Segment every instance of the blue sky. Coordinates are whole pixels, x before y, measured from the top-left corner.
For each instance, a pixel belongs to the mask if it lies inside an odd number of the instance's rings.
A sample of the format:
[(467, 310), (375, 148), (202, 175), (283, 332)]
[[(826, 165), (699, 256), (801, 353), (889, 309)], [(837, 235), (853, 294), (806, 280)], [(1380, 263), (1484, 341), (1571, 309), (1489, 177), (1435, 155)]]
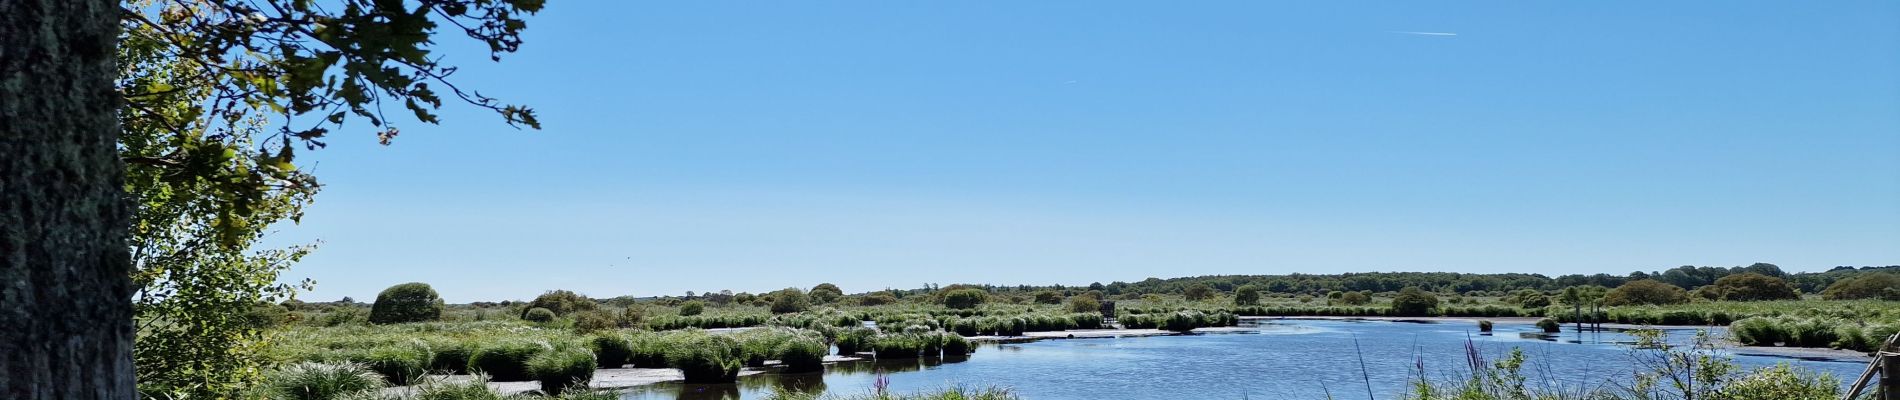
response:
[(523, 51), (494, 64), (467, 41), (444, 35), (461, 85), (539, 109), (546, 129), (520, 132), (468, 107), (448, 107), (442, 126), (408, 122), (394, 146), (378, 147), (366, 128), (336, 134), (311, 168), (327, 186), (300, 225), (282, 227), (273, 243), (324, 242), (285, 277), (319, 282), (306, 299), (367, 298), (389, 284), (425, 280), (452, 302), (527, 298), (553, 288), (602, 297), (729, 289), (754, 292), (833, 281), (851, 292), (934, 283), (1065, 284), (1197, 275), (1419, 271), (1589, 273), (1773, 262), (1791, 270), (1900, 263), (1900, 2), (1195, 2), (863, 2), (556, 2), (531, 20)]

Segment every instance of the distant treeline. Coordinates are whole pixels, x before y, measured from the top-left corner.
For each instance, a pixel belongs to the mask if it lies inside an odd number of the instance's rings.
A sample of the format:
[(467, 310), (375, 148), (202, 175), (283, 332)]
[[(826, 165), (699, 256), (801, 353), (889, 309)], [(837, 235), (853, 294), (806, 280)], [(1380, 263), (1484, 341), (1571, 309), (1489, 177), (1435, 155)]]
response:
[[(1417, 287), (1431, 292), (1479, 295), (1498, 295), (1522, 289), (1553, 291), (1575, 286), (1596, 286), (1614, 288), (1634, 280), (1653, 279), (1689, 290), (1712, 284), (1719, 279), (1731, 275), (1752, 272), (1784, 279), (1803, 293), (1818, 293), (1839, 280), (1865, 273), (1886, 272), (1900, 273), (1900, 265), (1873, 267), (1838, 267), (1822, 272), (1787, 273), (1774, 264), (1758, 263), (1728, 268), (1714, 267), (1683, 266), (1658, 272), (1635, 271), (1625, 275), (1596, 274), (1590, 275), (1572, 274), (1553, 278), (1540, 274), (1482, 274), (1439, 272), (1376, 272), (1332, 274), (1248, 275), (1215, 275), (1165, 279), (1151, 278), (1136, 282), (1093, 283), (1085, 286), (1034, 286), (952, 285), (963, 287), (980, 287), (995, 293), (1028, 293), (1046, 290), (1069, 292), (1099, 291), (1110, 296), (1125, 296), (1147, 294), (1183, 294), (1200, 285), (1223, 292), (1231, 292), (1240, 286), (1253, 285), (1268, 293), (1304, 294), (1318, 295), (1328, 292), (1345, 291), (1395, 292), (1407, 287)], [(927, 285), (921, 289), (893, 290), (900, 297), (938, 292), (939, 287)]]

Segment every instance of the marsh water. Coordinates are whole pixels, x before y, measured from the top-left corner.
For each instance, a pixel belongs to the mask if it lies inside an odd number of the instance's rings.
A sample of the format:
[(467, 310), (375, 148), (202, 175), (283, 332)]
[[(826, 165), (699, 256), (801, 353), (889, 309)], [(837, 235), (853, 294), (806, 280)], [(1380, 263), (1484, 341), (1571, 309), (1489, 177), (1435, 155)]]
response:
[[(1149, 337), (1047, 340), (1029, 343), (985, 345), (968, 358), (848, 362), (830, 365), (824, 374), (762, 374), (744, 377), (737, 384), (697, 385), (666, 383), (634, 389), (624, 399), (762, 399), (777, 390), (821, 391), (837, 394), (870, 393), (882, 377), (890, 390), (905, 392), (952, 387), (1005, 387), (1027, 399), (1306, 399), (1367, 397), (1368, 390), (1378, 398), (1399, 398), (1423, 365), (1428, 377), (1449, 379), (1466, 370), (1466, 340), (1490, 361), (1519, 348), (1528, 356), (1524, 371), (1532, 386), (1574, 389), (1625, 383), (1636, 366), (1628, 334), (1615, 331), (1542, 335), (1530, 324), (1498, 323), (1492, 335), (1480, 335), (1473, 324), (1319, 320), (1267, 320), (1247, 322), (1242, 332)], [(1741, 348), (1724, 351), (1747, 369), (1784, 362), (1852, 381), (1865, 367), (1865, 358), (1794, 358), (1770, 355)], [(1694, 335), (1694, 329), (1670, 329), (1672, 339), (1686, 341)]]

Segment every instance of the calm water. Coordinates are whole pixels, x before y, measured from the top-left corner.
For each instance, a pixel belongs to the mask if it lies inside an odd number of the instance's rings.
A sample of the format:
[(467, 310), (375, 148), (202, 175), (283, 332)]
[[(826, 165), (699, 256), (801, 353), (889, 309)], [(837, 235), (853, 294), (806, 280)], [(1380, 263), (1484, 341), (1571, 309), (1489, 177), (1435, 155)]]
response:
[[(1287, 320), (1261, 322), (1256, 330), (1245, 333), (1133, 338), (1051, 340), (1021, 344), (985, 345), (967, 359), (845, 363), (833, 365), (823, 374), (787, 375), (769, 373), (741, 378), (739, 384), (717, 385), (660, 384), (626, 393), (625, 399), (700, 399), (761, 398), (779, 388), (850, 394), (870, 392), (879, 376), (887, 376), (891, 389), (905, 392), (955, 386), (1004, 386), (1029, 399), (1322, 399), (1330, 392), (1335, 398), (1364, 398), (1370, 385), (1379, 398), (1399, 398), (1421, 359), (1428, 371), (1465, 371), (1464, 347), (1468, 337), (1489, 360), (1508, 353), (1511, 348), (1522, 348), (1529, 358), (1525, 370), (1535, 386), (1574, 388), (1626, 377), (1633, 371), (1628, 335), (1610, 332), (1541, 337), (1529, 324), (1498, 324), (1494, 336), (1477, 335), (1473, 324)], [(1799, 359), (1761, 355), (1740, 349), (1730, 352), (1740, 364), (1751, 368), (1786, 362), (1851, 380), (1865, 368), (1865, 359)], [(1693, 330), (1671, 330), (1672, 338), (1689, 339)], [(1358, 354), (1364, 354), (1364, 375)]]

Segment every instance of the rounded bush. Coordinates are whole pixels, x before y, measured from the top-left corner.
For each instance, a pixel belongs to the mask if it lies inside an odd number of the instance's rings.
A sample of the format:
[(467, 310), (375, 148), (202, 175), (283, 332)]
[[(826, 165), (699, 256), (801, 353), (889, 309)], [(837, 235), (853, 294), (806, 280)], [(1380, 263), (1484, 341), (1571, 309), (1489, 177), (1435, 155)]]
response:
[(530, 310), (534, 308), (545, 308), (559, 316), (566, 315), (573, 312), (597, 309), (598, 304), (591, 299), (571, 291), (563, 290), (552, 290), (538, 296), (527, 306)]
[(823, 370), (823, 359), (830, 349), (823, 342), (816, 339), (805, 337), (799, 337), (781, 343), (776, 351), (779, 355), (779, 360), (785, 367), (785, 372), (791, 373), (814, 372)]
[(299, 400), (329, 400), (347, 395), (367, 392), (383, 388), (385, 382), (383, 377), (361, 365), (352, 363), (324, 363), (304, 362), (290, 365), (267, 375), (264, 383), (267, 390), (284, 399)]
[(771, 293), (772, 301), (769, 308), (771, 312), (778, 314), (800, 312), (810, 307), (811, 302), (809, 296), (803, 291), (796, 288), (787, 288)]
[(693, 301), (688, 301), (680, 305), (678, 312), (678, 316), (696, 316), (702, 314), (704, 311), (705, 306), (703, 302), (695, 300)]
[(528, 373), (539, 382), (542, 392), (551, 396), (558, 395), (564, 389), (578, 385), (586, 385), (593, 377), (597, 362), (593, 353), (577, 346), (563, 346), (537, 354), (526, 362)]
[(1439, 299), (1434, 295), (1416, 287), (1405, 287), (1394, 297), (1391, 305), (1393, 314), (1397, 316), (1428, 316), (1434, 308), (1438, 307)]
[(1557, 333), (1561, 331), (1561, 324), (1555, 320), (1550, 318), (1544, 318), (1537, 321), (1536, 326), (1542, 329), (1543, 332), (1548, 333)]
[(981, 289), (970, 288), (954, 290), (944, 294), (943, 302), (945, 306), (954, 309), (972, 309), (988, 301), (988, 293)]
[(1088, 296), (1076, 296), (1068, 299), (1067, 310), (1073, 313), (1082, 313), (1101, 312), (1101, 302), (1095, 298)]
[(556, 314), (552, 310), (537, 307), (527, 310), (523, 315), (522, 319), (527, 321), (541, 323), (551, 322), (556, 318)]
[(1239, 306), (1245, 306), (1257, 304), (1260, 299), (1260, 288), (1253, 285), (1243, 285), (1235, 289), (1234, 294), (1234, 303)]
[(541, 342), (522, 340), (498, 340), (481, 345), (471, 354), (468, 364), (470, 370), (487, 374), (495, 381), (529, 381), (531, 377), (527, 370), (527, 362), (536, 355), (549, 349), (549, 345)]
[(432, 288), (424, 283), (412, 282), (391, 286), (380, 293), (371, 308), (369, 323), (380, 324), (432, 321), (440, 319), (444, 306), (443, 302)]
[(681, 369), (686, 383), (727, 383), (734, 382), (744, 362), (741, 356), (739, 344), (733, 339), (727, 336), (698, 333), (683, 334), (668, 346), (665, 357), (670, 367)]
[(593, 352), (600, 368), (618, 368), (631, 362), (634, 352), (632, 344), (625, 335), (612, 332), (603, 332), (594, 334), (588, 338), (588, 346)]
[(618, 328), (618, 319), (612, 314), (604, 311), (594, 310), (589, 310), (576, 313), (574, 319), (574, 328), (577, 332), (587, 333)]
[(1823, 290), (1821, 294), (1825, 299), (1834, 300), (1871, 299), (1900, 300), (1900, 274), (1890, 273), (1866, 273), (1858, 276), (1850, 277), (1835, 282)]
[(971, 344), (967, 339), (960, 335), (954, 334), (947, 334), (943, 337), (942, 350), (943, 354), (948, 357), (965, 356), (971, 353), (972, 348)]
[(1652, 279), (1643, 279), (1628, 282), (1608, 292), (1603, 301), (1605, 305), (1657, 305), (1678, 304), (1688, 302), (1689, 296), (1686, 290), (1677, 286)]

